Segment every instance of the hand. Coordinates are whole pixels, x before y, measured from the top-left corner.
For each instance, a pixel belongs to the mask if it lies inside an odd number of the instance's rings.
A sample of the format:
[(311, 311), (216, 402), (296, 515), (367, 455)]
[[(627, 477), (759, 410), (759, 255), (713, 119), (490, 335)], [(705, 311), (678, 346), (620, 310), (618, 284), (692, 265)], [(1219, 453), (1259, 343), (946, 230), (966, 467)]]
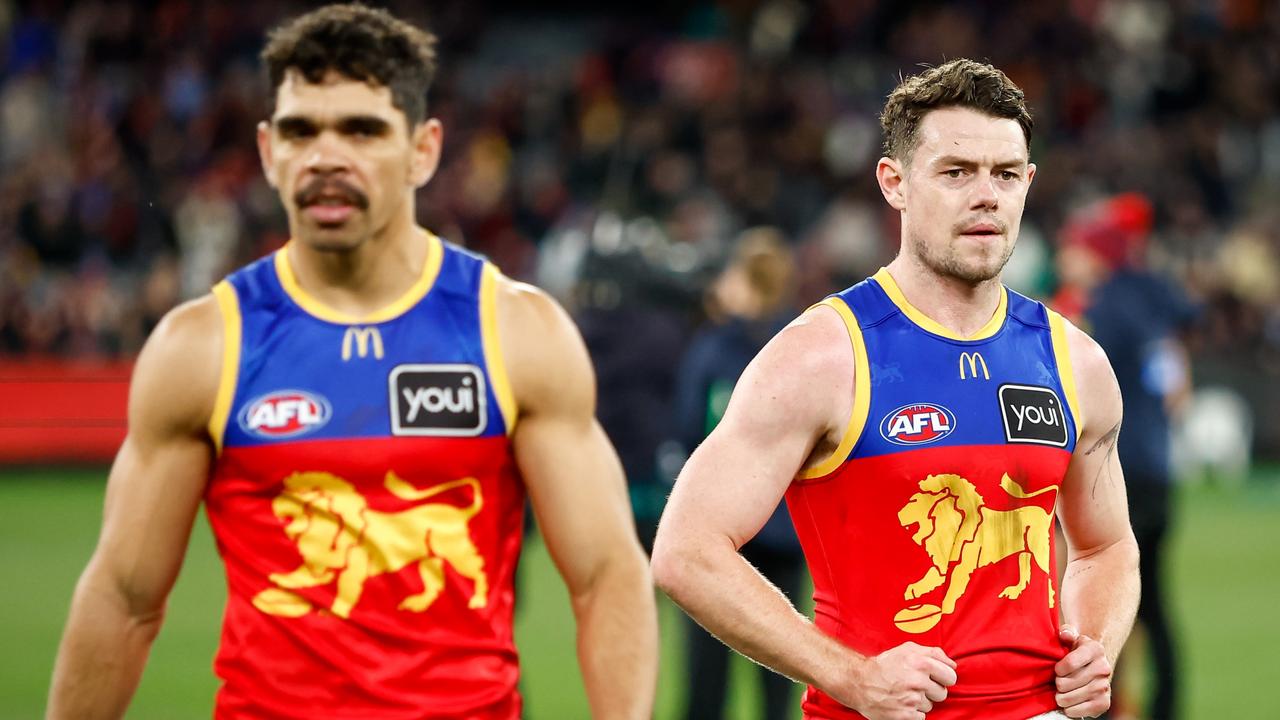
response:
[(956, 663), (938, 647), (926, 647), (908, 642), (863, 661), (862, 666), (843, 692), (832, 693), (833, 698), (857, 710), (870, 720), (924, 720), (926, 713), (932, 710), (935, 704), (946, 699), (949, 687), (956, 682)]
[(1111, 681), (1113, 669), (1106, 656), (1103, 646), (1096, 640), (1080, 633), (1073, 627), (1065, 625), (1060, 628), (1060, 641), (1070, 649), (1067, 655), (1055, 665), (1056, 681), (1056, 701), (1068, 717), (1077, 718), (1097, 717), (1109, 709), (1111, 700)]

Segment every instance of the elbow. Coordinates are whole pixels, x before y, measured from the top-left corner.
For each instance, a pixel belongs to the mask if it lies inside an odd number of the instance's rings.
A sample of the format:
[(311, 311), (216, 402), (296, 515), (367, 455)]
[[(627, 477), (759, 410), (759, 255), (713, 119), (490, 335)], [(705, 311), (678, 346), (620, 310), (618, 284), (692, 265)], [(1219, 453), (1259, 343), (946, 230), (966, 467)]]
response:
[(671, 537), (673, 533), (666, 525), (659, 527), (650, 560), (650, 568), (655, 586), (677, 601), (682, 591), (688, 584), (690, 562), (687, 553), (688, 545)]
[(1140, 551), (1134, 535), (1131, 531), (1122, 542), (1121, 549), (1126, 567), (1132, 571), (1136, 576), (1139, 571), (1140, 563)]

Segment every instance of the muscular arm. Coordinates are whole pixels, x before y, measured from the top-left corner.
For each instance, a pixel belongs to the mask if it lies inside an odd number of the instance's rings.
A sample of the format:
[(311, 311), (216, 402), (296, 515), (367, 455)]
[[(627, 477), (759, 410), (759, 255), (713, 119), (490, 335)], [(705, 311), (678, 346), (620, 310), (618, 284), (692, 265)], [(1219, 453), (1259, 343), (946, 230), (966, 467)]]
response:
[(114, 462), (107, 485), (103, 523), (98, 545), (76, 588), (54, 671), (48, 706), (48, 718), (116, 718), (122, 716), (140, 678), (152, 642), (161, 625), (166, 597), (179, 571), (210, 464), (211, 449), (205, 428), (216, 391), (221, 345), (221, 320), (211, 296), (178, 308), (160, 324), (139, 357), (130, 390), (128, 435)]
[[(846, 428), (853, 403), (853, 355), (847, 330), (835, 312), (822, 307), (807, 314), (777, 335), (743, 373), (722, 422), (691, 457), (678, 479), (658, 529), (652, 562), (656, 581), (691, 616), (729, 646), (784, 675), (812, 685), (870, 717), (921, 717), (923, 688), (912, 685), (933, 673), (948, 676), (945, 657), (935, 648), (894, 649), (887, 654), (897, 670), (918, 673), (897, 688), (898, 676), (887, 677), (876, 664), (821, 632), (739, 554), (739, 548), (760, 530), (799, 471), (829, 456)], [(911, 703), (907, 703), (905, 684), (910, 685)]]
[(499, 320), (504, 353), (519, 414), (513, 439), (517, 461), (527, 486), (538, 523), (552, 557), (569, 590), (578, 627), (578, 655), (593, 718), (642, 718), (651, 715), (657, 675), (657, 618), (650, 575), (634, 529), (621, 464), (595, 417), (595, 380), (587, 352), (570, 319), (552, 300), (533, 288), (502, 279), (499, 294)]
[[(1079, 391), (1080, 411), (1083, 415), (1083, 431), (1067, 471), (1058, 512), (1066, 534), (1069, 558), (1063, 583), (1063, 611), (1066, 623), (1077, 630), (1082, 639), (1063, 638), (1072, 643), (1071, 653), (1058, 665), (1059, 689), (1079, 687), (1077, 681), (1099, 682), (1104, 675), (1108, 689), (1110, 672), (1133, 624), (1139, 596), (1138, 551), (1129, 522), (1124, 481), (1116, 447), (1123, 410), (1118, 384), (1102, 349), (1082, 332), (1069, 326), (1068, 339)], [(1094, 715), (1099, 708), (1083, 708), (1080, 712)], [(1081, 673), (1101, 673), (1090, 681)], [(1087, 647), (1095, 640), (1101, 647)], [(1064, 702), (1071, 703), (1077, 696), (1073, 695)]]

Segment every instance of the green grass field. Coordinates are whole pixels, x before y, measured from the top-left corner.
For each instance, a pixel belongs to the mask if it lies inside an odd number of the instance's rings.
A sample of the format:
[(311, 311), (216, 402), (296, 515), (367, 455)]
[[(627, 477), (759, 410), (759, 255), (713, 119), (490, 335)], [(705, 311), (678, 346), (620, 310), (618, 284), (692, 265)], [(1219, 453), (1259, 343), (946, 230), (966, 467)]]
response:
[[(1182, 630), (1181, 643), (1184, 653), (1186, 718), (1280, 718), (1280, 697), (1271, 692), (1280, 678), (1280, 664), (1271, 651), (1280, 645), (1280, 626), (1270, 614), (1280, 593), (1280, 480), (1268, 477), (1239, 489), (1195, 488), (1184, 491), (1171, 556), (1171, 603)], [(92, 549), (98, 529), (103, 486), (101, 471), (46, 471), (0, 472), (0, 597), (0, 718), (37, 718), (42, 716), (49, 675), (73, 585)], [(156, 645), (128, 718), (163, 719), (209, 717), (215, 684), (211, 669), (225, 593), (223, 579), (208, 528), (202, 518), (195, 531), (188, 558), (172, 597), (168, 619)], [(531, 540), (520, 570), (525, 584), (516, 632), (523, 659), (528, 718), (554, 720), (588, 717), (573, 650), (573, 624), (565, 592), (541, 544)], [(663, 661), (656, 717), (674, 718), (682, 702), (681, 619), (676, 609), (664, 601), (661, 607)], [(735, 664), (727, 716), (746, 720), (758, 717), (748, 663)]]

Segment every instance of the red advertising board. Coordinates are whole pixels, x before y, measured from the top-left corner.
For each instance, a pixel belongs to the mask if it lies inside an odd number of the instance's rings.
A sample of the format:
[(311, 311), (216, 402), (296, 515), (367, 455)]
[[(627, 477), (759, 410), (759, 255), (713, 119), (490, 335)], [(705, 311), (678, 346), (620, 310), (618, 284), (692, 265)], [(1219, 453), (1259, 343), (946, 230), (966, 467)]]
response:
[(128, 384), (133, 362), (43, 360), (0, 360), (0, 464), (18, 464), (56, 462), (110, 462), (125, 435)]

